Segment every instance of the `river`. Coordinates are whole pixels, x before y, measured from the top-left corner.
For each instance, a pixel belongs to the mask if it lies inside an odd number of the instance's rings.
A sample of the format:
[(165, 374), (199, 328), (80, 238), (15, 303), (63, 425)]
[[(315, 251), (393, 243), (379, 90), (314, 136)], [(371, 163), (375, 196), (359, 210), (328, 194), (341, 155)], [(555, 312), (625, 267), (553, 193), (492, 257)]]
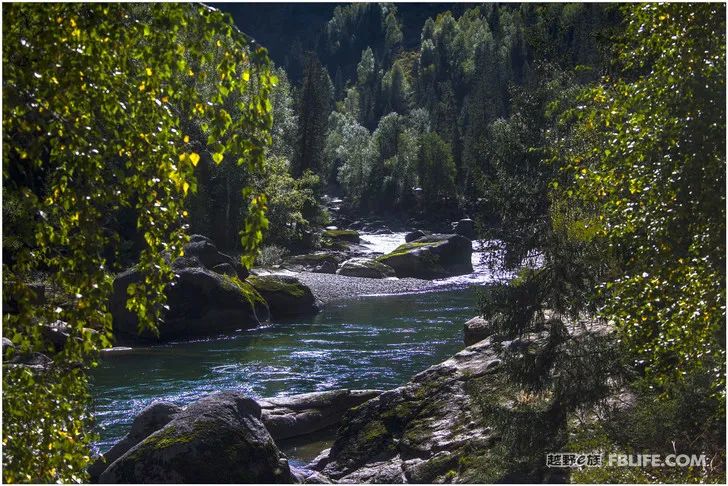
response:
[[(139, 348), (126, 353), (107, 356), (91, 374), (91, 388), (94, 414), (100, 439), (94, 446), (99, 451), (106, 451), (127, 432), (135, 416), (146, 406), (155, 400), (164, 400), (183, 405), (208, 393), (219, 390), (240, 390), (255, 398), (345, 388), (369, 388), (388, 389), (405, 383), (415, 374), (446, 359), (462, 348), (463, 323), (477, 313), (476, 289), (463, 283), (478, 283), (492, 278), (478, 266), (473, 275), (443, 281), (442, 291), (405, 295), (369, 296), (330, 303), (316, 316), (275, 323), (225, 337)], [(364, 242), (371, 245), (373, 251), (388, 251), (403, 235), (365, 236)], [(458, 289), (445, 290), (457, 283)]]

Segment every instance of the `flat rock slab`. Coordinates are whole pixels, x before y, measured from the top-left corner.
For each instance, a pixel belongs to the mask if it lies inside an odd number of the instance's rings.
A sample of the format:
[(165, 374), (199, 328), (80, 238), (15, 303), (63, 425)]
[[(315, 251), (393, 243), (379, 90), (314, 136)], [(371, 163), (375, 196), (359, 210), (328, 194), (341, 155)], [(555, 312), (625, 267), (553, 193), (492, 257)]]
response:
[(263, 422), (275, 440), (282, 440), (305, 435), (331, 427), (340, 423), (345, 413), (350, 409), (378, 396), (383, 391), (379, 390), (352, 390), (345, 389), (310, 393), (284, 397), (280, 397), (258, 400), (262, 410), (262, 418)]

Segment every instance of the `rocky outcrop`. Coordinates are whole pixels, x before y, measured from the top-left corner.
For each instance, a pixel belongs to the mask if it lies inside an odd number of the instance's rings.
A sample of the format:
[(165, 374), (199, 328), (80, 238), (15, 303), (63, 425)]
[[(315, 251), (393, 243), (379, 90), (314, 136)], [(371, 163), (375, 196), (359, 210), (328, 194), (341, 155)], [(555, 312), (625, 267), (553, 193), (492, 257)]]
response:
[(191, 404), (182, 411), (175, 413), (170, 421), (132, 447), (112, 463), (101, 474), (99, 480), (104, 483), (291, 483), (293, 479), (287, 460), (277, 447), (261, 421), (261, 408), (255, 401), (236, 392), (219, 392), (207, 396)]
[(484, 483), (507, 482), (542, 482), (565, 479), (551, 475), (556, 473), (545, 468), (541, 451), (534, 451), (537, 462), (527, 463), (509, 456), (502, 425), (502, 417), (512, 413), (522, 413), (527, 406), (534, 426), (546, 424), (547, 436), (538, 446), (548, 450), (558, 450), (563, 444), (563, 417), (559, 409), (550, 405), (547, 398), (528, 397), (528, 404), (521, 403), (525, 394), (508, 380), (502, 364), (505, 352), (514, 349), (522, 350), (542, 344), (543, 336), (529, 336), (521, 340), (500, 342), (487, 339), (465, 349), (448, 360), (417, 375), (406, 385), (383, 393), (347, 413), (329, 453), (310, 465), (335, 481), (347, 483), (414, 483), (471, 482)]
[(378, 257), (377, 261), (388, 265), (394, 269), (397, 277), (411, 277), (423, 279), (432, 279), (472, 273), (473, 269), (471, 260), (472, 250), (472, 242), (461, 235), (442, 235), (438, 234), (425, 236), (411, 242), (401, 245), (391, 253)]
[(41, 326), (40, 330), (44, 341), (52, 346), (56, 352), (60, 351), (64, 348), (66, 343), (70, 336), (70, 332), (69, 325), (65, 322), (57, 319), (55, 322)]
[(267, 302), (271, 316), (275, 319), (314, 314), (319, 311), (310, 288), (302, 284), (296, 277), (279, 275), (267, 275), (263, 276), (249, 276), (248, 281), (253, 287)]
[(478, 316), (467, 321), (464, 325), (464, 343), (467, 347), (483, 340), (490, 336), (493, 332), (492, 325), (482, 317)]
[(471, 240), (476, 239), (475, 224), (473, 220), (468, 218), (464, 218), (452, 224), (453, 232), (457, 234), (461, 235)]
[(225, 332), (243, 328), (252, 328), (268, 318), (267, 304), (251, 285), (210, 270), (201, 265), (197, 257), (184, 257), (172, 263), (176, 276), (173, 283), (166, 288), (168, 310), (164, 314), (164, 323), (159, 326), (159, 337), (147, 331), (139, 335), (137, 331), (137, 315), (126, 310), (127, 290), (130, 284), (137, 284), (143, 280), (143, 274), (135, 268), (125, 271), (114, 279), (111, 306), (114, 332), (118, 343), (141, 342), (159, 342), (196, 337), (213, 336)]
[(332, 391), (316, 392), (285, 397), (263, 399), (258, 401), (262, 409), (262, 420), (272, 437), (277, 441), (301, 436), (326, 429), (336, 425), (340, 424), (345, 412), (379, 395), (382, 390), (354, 390), (342, 389)]
[[(9, 366), (21, 366), (34, 371), (43, 372), (53, 365), (53, 360), (45, 354), (38, 352), (29, 352), (25, 353), (17, 351), (17, 348), (8, 348), (8, 356), (3, 355), (5, 363)], [(9, 349), (13, 349), (15, 352), (9, 352)]]
[(174, 281), (165, 289), (167, 301), (162, 323), (159, 327), (159, 336), (147, 331), (140, 335), (137, 330), (138, 316), (126, 309), (129, 286), (139, 284), (145, 276), (135, 267), (120, 274), (114, 280), (110, 308), (113, 319), (113, 329), (118, 343), (149, 342), (163, 342), (172, 340), (211, 336), (243, 328), (252, 328), (269, 318), (268, 306), (258, 292), (244, 280), (248, 275), (248, 271), (239, 261), (219, 251), (209, 238), (201, 235), (192, 235), (184, 248), (184, 255), (170, 263), (175, 275)]
[(357, 277), (372, 278), (381, 278), (394, 277), (395, 273), (392, 267), (374, 260), (366, 258), (353, 258), (344, 262), (336, 272), (338, 275)]

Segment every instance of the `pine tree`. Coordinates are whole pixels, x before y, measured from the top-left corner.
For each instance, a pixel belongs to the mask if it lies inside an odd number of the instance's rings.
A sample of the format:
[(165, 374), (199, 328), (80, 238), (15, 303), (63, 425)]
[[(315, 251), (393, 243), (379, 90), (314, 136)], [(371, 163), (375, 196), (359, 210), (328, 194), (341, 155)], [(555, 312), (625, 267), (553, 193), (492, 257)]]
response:
[(309, 53), (306, 58), (302, 87), (300, 89), (298, 109), (299, 123), (296, 157), (291, 167), (292, 175), (298, 178), (307, 168), (317, 173), (322, 161), (327, 129), (328, 119), (332, 109), (333, 85), (327, 72), (314, 54)]

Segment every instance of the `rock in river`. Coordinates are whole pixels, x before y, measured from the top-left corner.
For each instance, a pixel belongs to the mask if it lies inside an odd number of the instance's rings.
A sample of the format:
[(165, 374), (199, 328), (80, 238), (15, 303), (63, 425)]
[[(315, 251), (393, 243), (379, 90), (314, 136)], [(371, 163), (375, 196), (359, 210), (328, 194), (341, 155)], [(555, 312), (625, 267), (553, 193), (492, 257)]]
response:
[(401, 245), (392, 252), (377, 258), (377, 261), (388, 265), (394, 269), (397, 277), (411, 277), (425, 279), (432, 279), (472, 273), (473, 269), (471, 260), (472, 250), (472, 244), (470, 240), (460, 235), (449, 235), (435, 234), (422, 237), (411, 242)]
[(394, 277), (395, 273), (392, 267), (374, 260), (360, 257), (361, 258), (353, 258), (346, 261), (339, 268), (336, 273), (340, 275), (346, 276), (370, 278), (381, 278)]
[(106, 469), (111, 464), (133, 447), (150, 435), (169, 423), (182, 409), (174, 404), (163, 402), (154, 402), (143, 410), (133, 421), (130, 432), (119, 442), (113, 446), (110, 450), (98, 458), (89, 468), (89, 472), (92, 482), (97, 482), (100, 476)]
[(164, 315), (164, 323), (160, 325), (158, 337), (147, 331), (140, 336), (137, 332), (137, 315), (126, 310), (127, 290), (130, 284), (136, 284), (143, 280), (143, 274), (134, 268), (120, 274), (114, 280), (111, 304), (114, 332), (118, 343), (143, 341), (150, 342), (159, 342), (196, 337), (212, 336), (242, 328), (252, 328), (257, 326), (261, 320), (268, 320), (268, 309), (266, 303), (254, 288), (248, 283), (219, 274), (202, 266), (185, 266), (197, 264), (196, 257), (184, 257), (172, 264), (176, 275), (174, 285), (166, 288), (168, 310)]
[(293, 479), (287, 460), (277, 447), (261, 421), (261, 408), (255, 401), (236, 392), (219, 392), (207, 396), (191, 404), (184, 410), (174, 414), (170, 421), (124, 453), (99, 476), (102, 483), (291, 483)]

